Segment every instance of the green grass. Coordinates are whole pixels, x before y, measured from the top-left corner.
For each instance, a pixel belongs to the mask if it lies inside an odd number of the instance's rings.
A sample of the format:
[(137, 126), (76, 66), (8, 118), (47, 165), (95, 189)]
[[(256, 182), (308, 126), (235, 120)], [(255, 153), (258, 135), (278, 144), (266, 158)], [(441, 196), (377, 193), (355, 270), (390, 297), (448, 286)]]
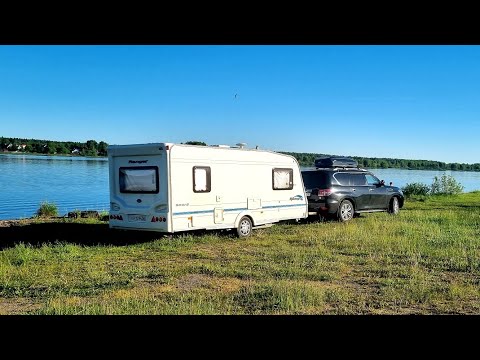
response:
[(480, 191), (452, 196), (438, 196), (408, 201), (397, 217), (382, 213), (366, 214), (347, 223), (329, 222), (294, 225), (279, 225), (266, 229), (256, 230), (249, 239), (237, 239), (232, 233), (178, 234), (170, 239), (154, 233), (110, 232), (106, 223), (96, 219), (64, 219), (48, 224), (38, 220), (31, 224), (0, 228), (0, 314), (452, 314), (478, 314), (480, 310)]

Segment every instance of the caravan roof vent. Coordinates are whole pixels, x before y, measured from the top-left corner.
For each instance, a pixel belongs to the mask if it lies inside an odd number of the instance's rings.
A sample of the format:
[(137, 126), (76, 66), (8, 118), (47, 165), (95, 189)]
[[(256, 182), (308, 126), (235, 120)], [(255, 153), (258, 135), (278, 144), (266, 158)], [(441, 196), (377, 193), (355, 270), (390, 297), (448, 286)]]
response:
[(242, 149), (248, 144), (244, 143), (237, 143), (236, 146), (237, 146), (241, 149)]

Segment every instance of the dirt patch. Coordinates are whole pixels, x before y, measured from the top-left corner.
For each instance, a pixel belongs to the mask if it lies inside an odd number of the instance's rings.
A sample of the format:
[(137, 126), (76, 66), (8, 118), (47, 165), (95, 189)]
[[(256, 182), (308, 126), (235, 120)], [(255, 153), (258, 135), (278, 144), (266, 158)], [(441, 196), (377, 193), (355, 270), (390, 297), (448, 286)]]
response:
[(176, 286), (178, 290), (187, 291), (199, 288), (204, 288), (211, 289), (216, 291), (225, 292), (235, 292), (246, 282), (236, 278), (221, 278), (213, 277), (208, 275), (200, 274), (189, 274), (182, 277), (177, 281)]
[(18, 226), (25, 225), (29, 223), (29, 220), (0, 220), (0, 227), (5, 227)]
[(30, 218), (11, 220), (0, 220), (0, 227), (7, 227), (22, 226), (39, 223), (40, 221), (43, 223), (50, 223), (57, 222), (61, 219), (63, 219), (63, 217), (58, 217), (56, 218)]
[(10, 299), (0, 298), (0, 315), (12, 315), (25, 314), (33, 312), (41, 308), (41, 304), (34, 302), (30, 299), (26, 298), (20, 298)]
[(211, 280), (207, 275), (199, 274), (189, 274), (180, 278), (177, 282), (177, 288), (184, 291), (188, 291), (196, 288), (205, 287), (210, 287)]

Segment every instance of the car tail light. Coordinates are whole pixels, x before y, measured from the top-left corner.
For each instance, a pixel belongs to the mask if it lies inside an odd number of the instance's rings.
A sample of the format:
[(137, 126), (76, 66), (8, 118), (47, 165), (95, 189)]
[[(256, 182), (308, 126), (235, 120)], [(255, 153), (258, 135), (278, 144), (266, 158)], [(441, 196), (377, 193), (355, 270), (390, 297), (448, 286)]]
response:
[(332, 189), (318, 189), (318, 194), (316, 195), (323, 197), (329, 196), (333, 192)]

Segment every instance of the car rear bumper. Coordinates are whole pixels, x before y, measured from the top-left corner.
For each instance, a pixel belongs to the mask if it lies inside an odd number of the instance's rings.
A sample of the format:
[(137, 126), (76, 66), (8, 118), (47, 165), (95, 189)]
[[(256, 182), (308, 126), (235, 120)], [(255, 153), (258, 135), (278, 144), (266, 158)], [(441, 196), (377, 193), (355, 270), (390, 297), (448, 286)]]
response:
[(326, 198), (327, 199), (317, 200), (313, 200), (309, 199), (308, 202), (308, 211), (311, 212), (316, 212), (320, 214), (336, 214), (338, 210), (339, 203), (336, 199)]

